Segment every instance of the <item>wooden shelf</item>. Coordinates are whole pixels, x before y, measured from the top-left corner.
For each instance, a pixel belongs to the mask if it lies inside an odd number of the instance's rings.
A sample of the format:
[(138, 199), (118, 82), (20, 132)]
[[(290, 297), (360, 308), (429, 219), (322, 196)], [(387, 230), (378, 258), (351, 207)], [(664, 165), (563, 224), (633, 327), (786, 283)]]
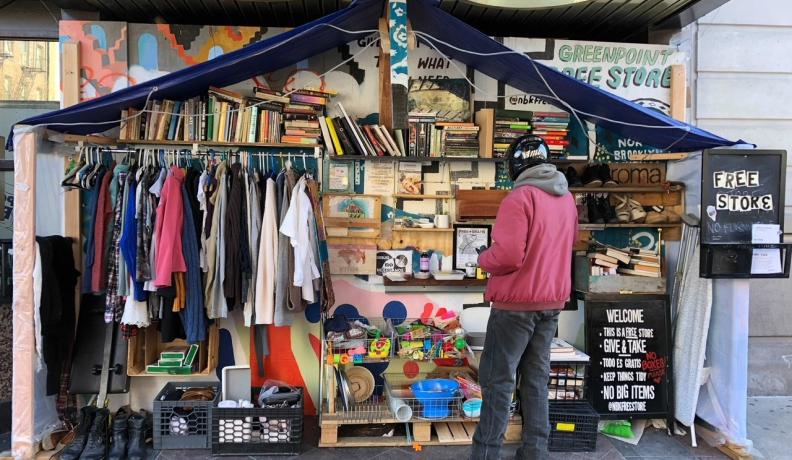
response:
[(657, 223), (655, 224), (639, 223), (604, 224), (579, 224), (579, 230), (601, 230), (607, 228), (674, 228), (681, 227), (683, 223)]
[[(242, 147), (308, 149), (313, 149), (322, 145), (306, 144), (280, 143), (251, 143), (243, 142), (239, 143), (231, 142), (207, 141), (189, 141), (167, 140), (123, 140), (99, 136), (87, 136), (67, 134), (62, 136), (62, 142), (81, 142), (104, 145), (153, 145), (191, 146), (194, 144), (207, 147)], [(49, 137), (52, 140), (60, 140), (60, 136), (56, 134)]]
[(234, 142), (204, 141), (187, 141), (165, 140), (118, 140), (118, 144), (135, 145), (162, 145), (185, 146), (191, 146), (194, 144), (201, 146), (212, 147), (247, 147), (270, 148), (290, 148), (313, 149), (321, 145), (311, 144), (275, 143), (254, 143), (242, 142), (238, 143)]
[(372, 156), (350, 155), (345, 155), (339, 156), (333, 155), (326, 157), (330, 160), (335, 161), (387, 161), (410, 162), (450, 162), (454, 161), (491, 163), (506, 162), (505, 158), (455, 157), (425, 157), (403, 156)]
[(453, 229), (447, 228), (449, 229), (441, 228), (431, 228), (409, 227), (397, 227), (393, 226), (392, 231), (404, 231), (427, 232), (453, 232)]
[(436, 280), (431, 277), (427, 279), (419, 279), (411, 278), (406, 281), (400, 282), (394, 282), (385, 277), (383, 278), (386, 293), (393, 292), (484, 292), (487, 285), (487, 280), (482, 280), (466, 278), (462, 280), (451, 281), (445, 280)]
[(678, 192), (684, 190), (684, 185), (677, 183), (670, 183), (670, 186), (626, 186), (604, 187), (570, 187), (569, 190), (572, 193), (655, 193)]
[(443, 200), (454, 199), (454, 196), (450, 195), (436, 195), (414, 194), (393, 194), (392, 197), (400, 199), (430, 199)]

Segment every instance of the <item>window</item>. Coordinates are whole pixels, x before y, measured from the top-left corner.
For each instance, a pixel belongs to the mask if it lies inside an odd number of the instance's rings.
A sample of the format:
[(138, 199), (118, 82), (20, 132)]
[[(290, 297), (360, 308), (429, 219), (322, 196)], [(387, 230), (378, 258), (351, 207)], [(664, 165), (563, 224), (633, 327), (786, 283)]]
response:
[(0, 58), (5, 58), (14, 56), (13, 55), (12, 42), (7, 40), (4, 40), (0, 41)]
[(0, 82), (2, 86), (0, 90), (0, 101), (59, 101), (60, 97), (59, 84), (59, 61), (58, 42), (54, 41), (32, 40), (7, 40), (0, 40)]

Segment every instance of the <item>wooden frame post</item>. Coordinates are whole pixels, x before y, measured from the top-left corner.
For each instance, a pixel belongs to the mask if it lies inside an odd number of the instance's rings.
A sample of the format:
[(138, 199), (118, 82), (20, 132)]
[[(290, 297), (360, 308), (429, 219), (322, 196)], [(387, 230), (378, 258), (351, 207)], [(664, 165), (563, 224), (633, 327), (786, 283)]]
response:
[(687, 93), (686, 76), (684, 64), (676, 64), (671, 66), (671, 74), (670, 89), (671, 93), (670, 108), (670, 113), (671, 117), (677, 120), (685, 122), (686, 120)]
[(34, 316), (35, 302), (34, 298), (33, 275), (36, 253), (35, 247), (36, 217), (36, 132), (17, 130), (14, 140), (14, 186), (15, 200), (13, 212), (14, 219), (13, 238), (14, 257), (13, 270), (13, 312), (12, 316), (13, 332), (12, 420), (12, 453), (15, 458), (33, 458), (36, 453), (34, 439), (35, 373), (36, 361)]

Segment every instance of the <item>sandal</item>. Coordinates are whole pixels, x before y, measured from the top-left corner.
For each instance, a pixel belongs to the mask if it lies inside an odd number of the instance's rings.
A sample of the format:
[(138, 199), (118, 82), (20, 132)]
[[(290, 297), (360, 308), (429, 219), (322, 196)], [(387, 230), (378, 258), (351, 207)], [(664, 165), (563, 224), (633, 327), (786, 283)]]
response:
[(630, 207), (630, 222), (641, 223), (645, 220), (647, 214), (643, 207), (640, 203), (630, 197), (628, 200)]
[(630, 222), (631, 216), (631, 212), (628, 200), (620, 195), (613, 195), (618, 202), (617, 206), (615, 208), (617, 220), (621, 223), (626, 223)]

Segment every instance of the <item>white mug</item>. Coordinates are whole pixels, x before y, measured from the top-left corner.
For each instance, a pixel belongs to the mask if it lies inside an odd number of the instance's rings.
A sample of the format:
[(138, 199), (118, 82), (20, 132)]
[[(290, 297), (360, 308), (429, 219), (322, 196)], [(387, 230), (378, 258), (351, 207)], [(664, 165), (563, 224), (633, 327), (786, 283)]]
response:
[(439, 228), (446, 229), (450, 227), (450, 220), (448, 215), (447, 215), (438, 214), (434, 216), (434, 224), (436, 228)]

